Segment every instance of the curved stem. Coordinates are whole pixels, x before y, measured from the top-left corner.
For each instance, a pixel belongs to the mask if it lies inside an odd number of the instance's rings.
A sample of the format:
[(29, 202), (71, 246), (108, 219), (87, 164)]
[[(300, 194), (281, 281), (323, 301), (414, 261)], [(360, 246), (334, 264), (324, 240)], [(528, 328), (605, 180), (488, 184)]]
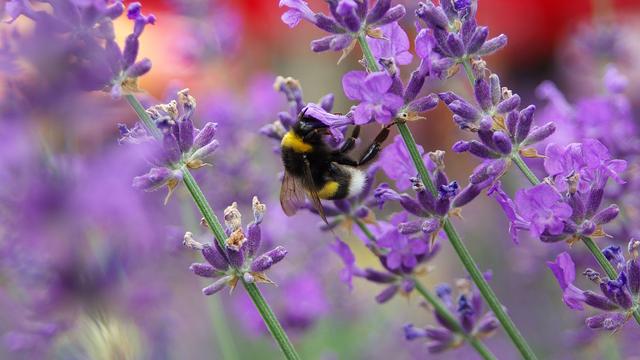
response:
[[(475, 262), (470, 253), (460, 238), (449, 219), (445, 219), (443, 227), (451, 244), (465, 268), (478, 288), (483, 297), (500, 322), (503, 328), (519, 351), (524, 359), (537, 359), (529, 345), (505, 310)], [(437, 196), (437, 191), (423, 162), (412, 134), (405, 122), (398, 122), (397, 126), (414, 164), (424, 184), (433, 194)], [(374, 71), (378, 71), (378, 67), (366, 41), (364, 34), (359, 34), (358, 41), (370, 70)]]
[[(413, 278), (416, 289), (428, 303), (432, 305), (436, 312), (459, 334), (464, 337), (467, 342), (472, 345), (482, 358), (487, 360), (492, 359), (496, 359), (490, 350), (483, 344), (481, 340), (466, 333), (461, 325), (456, 318), (445, 305), (415, 278)], [(371, 242), (375, 243), (376, 241), (375, 237), (361, 220), (357, 219), (353, 219), (356, 223)]]
[[(601, 250), (592, 238), (587, 236), (581, 236), (580, 238), (595, 259), (610, 279), (618, 279), (618, 272), (603, 254)], [(541, 182), (528, 166), (516, 152), (511, 158), (532, 185), (539, 185)], [(633, 316), (637, 323), (640, 324), (640, 309), (636, 309), (633, 313)]]
[[(284, 330), (255, 284), (251, 283), (247, 283), (243, 281), (244, 286), (262, 317), (265, 323), (287, 359), (292, 360), (299, 360), (300, 358)], [(224, 249), (225, 245), (226, 235), (220, 222), (196, 181), (185, 166), (181, 170), (183, 177), (183, 181), (189, 192), (220, 246)], [(161, 138), (161, 134), (140, 103), (134, 95), (126, 95), (126, 99), (130, 103), (134, 110), (149, 132), (157, 139)]]

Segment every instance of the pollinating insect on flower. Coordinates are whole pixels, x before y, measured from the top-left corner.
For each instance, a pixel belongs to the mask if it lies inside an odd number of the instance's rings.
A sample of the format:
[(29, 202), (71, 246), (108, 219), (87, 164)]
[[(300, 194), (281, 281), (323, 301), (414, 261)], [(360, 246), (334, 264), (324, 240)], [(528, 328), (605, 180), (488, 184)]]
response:
[[(195, 128), (191, 119), (196, 106), (196, 101), (189, 93), (188, 88), (178, 92), (177, 99), (167, 104), (161, 104), (150, 107), (146, 111), (161, 133), (162, 138), (158, 142), (158, 148), (154, 157), (150, 161), (154, 165), (146, 174), (134, 178), (132, 186), (147, 191), (152, 191), (166, 186), (169, 192), (165, 200), (165, 204), (169, 199), (171, 194), (182, 179), (182, 168), (198, 169), (209, 164), (210, 157), (220, 144), (215, 138), (217, 123), (207, 122), (202, 129)], [(131, 129), (120, 123), (121, 142), (130, 143), (138, 143), (153, 139), (138, 123)]]
[(254, 220), (244, 230), (242, 226), (242, 216), (235, 202), (224, 210), (224, 218), (226, 227), (225, 231), (228, 236), (224, 243), (224, 248), (215, 240), (208, 244), (203, 244), (195, 240), (192, 233), (186, 232), (183, 243), (186, 247), (200, 251), (207, 263), (195, 263), (190, 266), (191, 271), (198, 276), (216, 279), (213, 283), (202, 290), (205, 295), (211, 295), (216, 293), (228, 286), (232, 292), (239, 280), (249, 283), (273, 283), (264, 273), (281, 260), (287, 255), (287, 250), (283, 246), (278, 246), (271, 250), (259, 255), (257, 253), (261, 244), (261, 231), (260, 227), (266, 210), (266, 205), (259, 202), (258, 198), (254, 196), (252, 202)]
[(575, 277), (575, 264), (570, 255), (566, 252), (559, 254), (554, 262), (546, 262), (556, 278), (563, 292), (563, 300), (568, 307), (573, 310), (584, 311), (584, 304), (604, 312), (590, 317), (585, 320), (585, 325), (591, 329), (601, 329), (615, 331), (621, 328), (631, 317), (633, 312), (640, 307), (638, 296), (640, 289), (640, 266), (638, 262), (638, 252), (640, 248), (640, 242), (632, 238), (628, 244), (629, 260), (626, 260), (620, 246), (611, 246), (604, 249), (603, 253), (612, 264), (620, 270), (618, 277), (614, 279), (602, 276), (595, 270), (588, 268), (583, 272), (584, 276), (600, 287), (600, 294), (589, 290), (583, 290), (574, 285)]
[[(468, 338), (483, 338), (493, 335), (499, 327), (499, 322), (492, 312), (484, 312), (482, 299), (478, 291), (468, 279), (460, 279), (455, 283), (458, 294), (457, 300), (453, 296), (453, 288), (448, 284), (441, 284), (436, 287), (436, 294), (444, 304), (455, 316), (458, 324), (451, 323), (438, 312), (434, 311), (434, 317), (439, 325), (429, 325), (425, 327), (417, 327), (412, 324), (406, 324), (403, 329), (406, 341), (425, 339), (428, 353), (439, 353), (462, 346)], [(487, 272), (484, 277), (491, 277)]]

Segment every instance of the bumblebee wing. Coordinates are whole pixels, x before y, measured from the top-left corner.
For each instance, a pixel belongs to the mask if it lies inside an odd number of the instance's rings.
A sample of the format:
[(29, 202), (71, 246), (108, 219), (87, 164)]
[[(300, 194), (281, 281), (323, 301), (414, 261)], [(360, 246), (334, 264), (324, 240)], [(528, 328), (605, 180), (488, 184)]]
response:
[(280, 199), (281, 206), (284, 212), (287, 216), (291, 216), (295, 214), (299, 208), (303, 206), (305, 202), (305, 190), (300, 180), (285, 171), (281, 186)]
[(310, 199), (313, 206), (317, 211), (320, 216), (327, 225), (329, 224), (326, 217), (320, 198), (316, 190), (315, 191), (316, 187), (313, 179), (309, 162), (305, 159), (304, 173), (302, 181), (303, 181), (303, 187), (306, 189)]

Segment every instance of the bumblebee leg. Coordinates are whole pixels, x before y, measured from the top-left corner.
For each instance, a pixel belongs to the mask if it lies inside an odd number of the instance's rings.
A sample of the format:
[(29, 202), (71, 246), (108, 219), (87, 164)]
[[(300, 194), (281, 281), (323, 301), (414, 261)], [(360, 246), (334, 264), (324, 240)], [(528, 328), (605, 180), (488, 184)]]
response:
[(378, 153), (381, 149), (381, 145), (386, 139), (390, 133), (389, 126), (385, 126), (379, 133), (376, 137), (373, 142), (363, 154), (357, 162), (357, 166), (365, 165), (367, 163), (373, 160)]
[(342, 146), (338, 151), (340, 153), (345, 153), (350, 151), (355, 147), (356, 141), (356, 140), (359, 136), (360, 130), (360, 126), (356, 125), (353, 130), (350, 137), (346, 140)]

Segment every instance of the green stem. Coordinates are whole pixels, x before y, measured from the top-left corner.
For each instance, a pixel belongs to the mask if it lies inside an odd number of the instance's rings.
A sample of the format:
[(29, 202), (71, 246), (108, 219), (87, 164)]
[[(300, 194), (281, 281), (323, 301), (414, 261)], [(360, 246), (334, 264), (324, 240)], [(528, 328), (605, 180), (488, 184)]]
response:
[(248, 283), (243, 280), (243, 284), (247, 292), (250, 296), (256, 307), (260, 313), (273, 337), (278, 343), (286, 358), (290, 360), (297, 360), (301, 359), (293, 346), (284, 330), (255, 283)]
[(415, 278), (414, 280), (416, 289), (444, 320), (452, 326), (458, 334), (462, 335), (467, 342), (475, 349), (482, 358), (487, 360), (496, 358), (493, 354), (484, 344), (481, 340), (474, 336), (467, 334), (460, 324), (451, 312), (432, 294), (419, 282)]
[[(483, 359), (495, 359), (495, 357), (487, 347), (479, 339), (474, 336), (467, 334), (456, 318), (445, 305), (415, 278), (413, 278), (416, 289), (428, 303), (432, 305), (436, 312), (450, 325), (454, 328), (457, 333), (464, 337), (465, 340), (473, 346)], [(356, 223), (371, 242), (375, 244), (376, 240), (375, 237), (364, 223), (358, 219), (353, 219)]]
[(162, 134), (148, 114), (146, 112), (144, 108), (134, 95), (128, 94), (124, 97), (134, 110), (140, 119), (143, 123), (145, 127), (151, 134), (154, 138), (159, 139), (162, 137)]
[(218, 243), (223, 250), (226, 246), (225, 241), (227, 237), (220, 222), (199, 186), (189, 170), (186, 167), (181, 169), (183, 176), (183, 181), (185, 185), (209, 227), (213, 233)]
[(474, 75), (472, 69), (469, 59), (464, 59), (462, 63), (463, 66), (465, 70), (466, 75), (472, 87), (473, 86), (474, 86), (476, 80)]
[[(610, 279), (617, 279), (618, 275), (617, 271), (610, 262), (606, 259), (601, 250), (592, 238), (585, 236), (580, 236), (582, 241), (605, 272)], [(518, 154), (514, 153), (511, 158), (532, 185), (537, 185), (542, 183)], [(640, 309), (633, 310), (633, 316), (637, 323), (640, 324)]]
[(513, 161), (529, 181), (531, 184), (536, 185), (540, 184), (540, 181), (524, 161), (520, 155), (516, 152), (514, 152), (511, 157)]
[[(537, 359), (531, 348), (527, 342), (504, 309), (502, 305), (486, 280), (466, 247), (460, 238), (449, 219), (445, 219), (443, 227), (451, 244), (465, 268), (478, 288), (483, 297), (500, 322), (503, 328), (519, 351), (524, 359)], [(425, 186), (437, 197), (437, 191), (424, 164), (412, 134), (405, 122), (398, 122), (397, 127), (409, 152), (413, 162)], [(371, 70), (377, 71), (378, 68), (363, 34), (358, 35), (358, 41), (367, 62)]]
[[(252, 283), (246, 283), (243, 281), (245, 287), (259, 311), (265, 323), (287, 359), (292, 359), (296, 360), (300, 358), (284, 330), (260, 292), (256, 285)], [(216, 240), (224, 250), (226, 235), (220, 222), (196, 181), (185, 166), (181, 170), (183, 177), (183, 181), (209, 227), (215, 236)], [(161, 134), (140, 103), (133, 95), (126, 95), (126, 99), (130, 103), (137, 115), (153, 136), (157, 139), (161, 138)]]

